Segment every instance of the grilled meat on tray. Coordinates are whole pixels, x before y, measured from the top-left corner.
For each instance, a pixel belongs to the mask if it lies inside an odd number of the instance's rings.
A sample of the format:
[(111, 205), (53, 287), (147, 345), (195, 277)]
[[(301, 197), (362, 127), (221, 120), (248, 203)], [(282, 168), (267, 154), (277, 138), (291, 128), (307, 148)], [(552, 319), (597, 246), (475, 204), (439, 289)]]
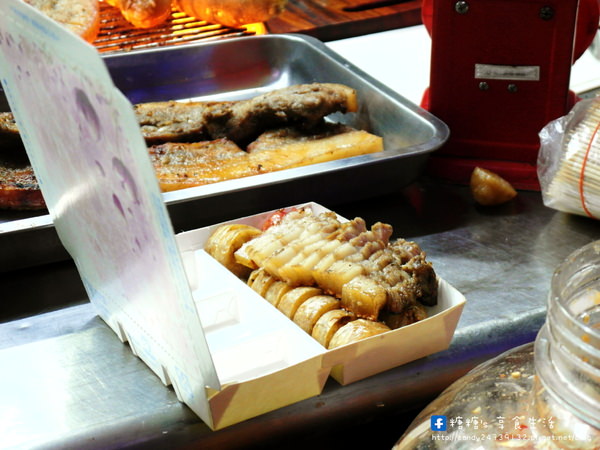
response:
[(393, 228), (389, 225), (377, 222), (369, 230), (362, 218), (342, 222), (334, 212), (327, 212), (317, 215), (309, 208), (293, 208), (277, 210), (268, 217), (262, 225), (228, 224), (217, 227), (207, 240), (204, 249), (220, 263), (246, 282), (249, 287), (279, 310), (327, 349), (354, 342), (426, 319), (428, 313), (425, 305), (432, 306), (437, 303), (437, 277), (430, 262), (426, 261), (425, 254), (417, 244), (403, 239), (390, 240)]
[[(200, 185), (384, 150), (381, 137), (341, 125), (325, 122), (324, 117), (335, 112), (352, 112), (357, 110), (356, 90), (343, 85), (331, 83), (312, 83), (292, 86), (272, 91), (247, 100), (215, 102), (183, 102), (169, 101), (138, 104), (134, 108), (162, 189), (167, 191)], [(19, 167), (3, 162), (0, 154), (0, 208), (40, 209), (45, 207), (38, 185), (23, 148), (19, 131), (11, 112), (0, 113), (0, 148), (3, 152), (22, 153), (23, 161)]]
[[(299, 126), (303, 129), (307, 130), (320, 123), (324, 116), (337, 112), (353, 112), (357, 110), (356, 90), (344, 85), (332, 83), (313, 83), (296, 85), (272, 91), (247, 100), (215, 102), (183, 102), (169, 101), (141, 103), (133, 106), (143, 135), (149, 145), (167, 142), (188, 142), (226, 138), (243, 147), (266, 130), (289, 125)], [(12, 112), (0, 113), (0, 145), (13, 145), (20, 140)]]
[(250, 99), (231, 102), (158, 102), (135, 105), (135, 109), (144, 137), (148, 143), (201, 140), (211, 140), (226, 138), (243, 148), (266, 130), (293, 125), (308, 131), (321, 123), (324, 117), (335, 112), (354, 112), (357, 108), (356, 92), (347, 86), (329, 83), (313, 83), (293, 86), (269, 92)]
[(17, 151), (3, 150), (0, 146), (0, 209), (36, 210), (45, 208), (45, 204), (32, 168), (25, 153)]
[(361, 130), (357, 130), (338, 124), (325, 124), (322, 129), (309, 136), (288, 128), (265, 132), (244, 151), (231, 141), (225, 138), (194, 143), (166, 143), (150, 147), (149, 151), (162, 191), (169, 191), (261, 174), (354, 156), (383, 151), (382, 138)]
[(211, 104), (204, 102), (189, 102), (165, 101), (163, 102), (152, 102), (136, 104), (134, 108), (142, 133), (148, 145), (170, 142), (189, 142), (205, 140), (209, 139), (206, 129), (205, 117)]
[(266, 130), (289, 125), (295, 125), (308, 130), (321, 123), (323, 117), (335, 112), (355, 112), (357, 108), (356, 92), (351, 88), (340, 84), (324, 83), (296, 85), (269, 92), (251, 99), (234, 102), (216, 103), (211, 106), (206, 117), (206, 124), (208, 135), (213, 139), (225, 137), (243, 146), (255, 139)]

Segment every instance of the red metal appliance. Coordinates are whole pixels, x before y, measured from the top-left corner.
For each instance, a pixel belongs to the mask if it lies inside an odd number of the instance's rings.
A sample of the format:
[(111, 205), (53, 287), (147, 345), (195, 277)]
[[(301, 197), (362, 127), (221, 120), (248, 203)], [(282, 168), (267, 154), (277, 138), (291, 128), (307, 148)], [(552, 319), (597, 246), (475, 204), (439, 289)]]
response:
[(454, 182), (467, 183), (474, 167), (479, 166), (495, 171), (509, 181), (517, 188), (538, 190), (539, 186), (536, 171), (536, 162), (539, 145), (538, 132), (550, 121), (567, 113), (577, 99), (569, 89), (571, 66), (590, 45), (598, 28), (599, 15), (598, 0), (423, 0), (422, 18), (432, 40), (430, 85), (423, 98), (422, 106), (447, 123), (451, 133), (449, 141), (431, 159), (429, 170), (431, 174)]

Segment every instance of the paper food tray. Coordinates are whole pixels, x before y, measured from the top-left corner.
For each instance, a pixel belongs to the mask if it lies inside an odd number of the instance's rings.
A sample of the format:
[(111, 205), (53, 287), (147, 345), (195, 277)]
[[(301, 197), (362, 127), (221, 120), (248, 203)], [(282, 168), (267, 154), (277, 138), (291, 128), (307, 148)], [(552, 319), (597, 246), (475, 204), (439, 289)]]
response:
[[(344, 385), (448, 348), (465, 302), (464, 296), (442, 279), (439, 280), (438, 305), (428, 309), (429, 317), (417, 323), (332, 350), (327, 350), (283, 314), (210, 256), (203, 249), (205, 242), (214, 230), (225, 223), (242, 223), (259, 227), (273, 211), (262, 213), (178, 234), (177, 239), (199, 312), (218, 373), (235, 361), (235, 366), (228, 369), (234, 376), (229, 376), (228, 387), (248, 396), (230, 399), (225, 392), (214, 392), (211, 399), (219, 408), (218, 412), (239, 419), (251, 417), (248, 408), (258, 399), (267, 399), (264, 406), (274, 409), (320, 393), (328, 374)], [(248, 344), (243, 350), (244, 358), (227, 357), (228, 342), (256, 342), (256, 346)], [(261, 361), (259, 355), (273, 352), (272, 344), (279, 347), (275, 352), (282, 357)], [(328, 210), (314, 202), (294, 207), (310, 207), (316, 214)], [(268, 337), (274, 335), (291, 345), (283, 347)], [(230, 424), (216, 421), (215, 428)], [(301, 385), (307, 388), (302, 392), (296, 392)], [(250, 376), (243, 379), (238, 375), (242, 373)]]

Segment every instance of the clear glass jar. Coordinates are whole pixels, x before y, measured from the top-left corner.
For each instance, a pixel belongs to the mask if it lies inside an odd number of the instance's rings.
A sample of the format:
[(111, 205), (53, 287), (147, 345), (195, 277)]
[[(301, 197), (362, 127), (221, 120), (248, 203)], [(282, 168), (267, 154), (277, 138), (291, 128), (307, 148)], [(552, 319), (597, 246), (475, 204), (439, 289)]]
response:
[(502, 448), (537, 449), (600, 449), (600, 241), (596, 241), (572, 253), (553, 274), (548, 302), (547, 318), (534, 343), (527, 344), (511, 350), (478, 366), (450, 386), (418, 415), (393, 449), (493, 449)]

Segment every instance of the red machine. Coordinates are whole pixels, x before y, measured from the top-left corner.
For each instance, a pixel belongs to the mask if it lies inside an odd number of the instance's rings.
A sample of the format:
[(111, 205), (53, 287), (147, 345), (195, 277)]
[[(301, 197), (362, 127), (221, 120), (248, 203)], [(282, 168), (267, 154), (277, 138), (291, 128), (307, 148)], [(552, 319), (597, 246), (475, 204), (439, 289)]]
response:
[(517, 188), (538, 190), (539, 186), (536, 171), (536, 162), (539, 145), (538, 132), (550, 121), (566, 114), (578, 98), (569, 90), (571, 66), (590, 45), (598, 29), (599, 17), (598, 0), (423, 0), (423, 21), (432, 39), (430, 86), (424, 96), (422, 106), (444, 121), (450, 128), (450, 140), (431, 158), (429, 173), (451, 181), (467, 183), (474, 166), (480, 166), (496, 172), (512, 183)]

